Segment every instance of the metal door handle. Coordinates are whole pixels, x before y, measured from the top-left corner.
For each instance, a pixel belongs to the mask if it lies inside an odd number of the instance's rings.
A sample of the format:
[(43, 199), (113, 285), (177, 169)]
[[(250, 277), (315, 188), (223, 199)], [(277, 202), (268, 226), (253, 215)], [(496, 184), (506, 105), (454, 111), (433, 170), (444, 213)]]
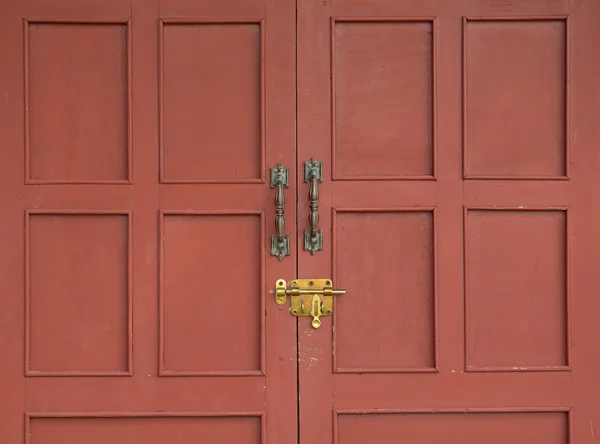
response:
[(304, 250), (309, 252), (314, 255), (323, 249), (323, 232), (318, 227), (319, 218), (318, 209), (318, 182), (322, 182), (322, 164), (313, 158), (309, 162), (305, 162), (305, 172), (304, 183), (310, 181), (309, 197), (310, 205), (309, 223), (310, 231), (305, 229), (304, 234)]
[(276, 235), (271, 235), (271, 255), (277, 257), (280, 261), (286, 256), (290, 256), (289, 241), (289, 235), (285, 235), (285, 227), (284, 210), (285, 200), (283, 187), (289, 188), (288, 173), (288, 169), (277, 163), (276, 168), (271, 168), (271, 188), (276, 187), (275, 203), (276, 207), (276, 216), (275, 223)]

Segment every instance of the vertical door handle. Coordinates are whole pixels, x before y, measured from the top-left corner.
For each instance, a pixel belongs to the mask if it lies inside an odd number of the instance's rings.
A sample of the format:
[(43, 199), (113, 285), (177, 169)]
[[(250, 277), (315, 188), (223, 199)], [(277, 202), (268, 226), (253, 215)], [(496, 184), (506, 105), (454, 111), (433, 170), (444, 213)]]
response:
[(309, 224), (310, 230), (304, 230), (304, 250), (309, 252), (314, 255), (323, 249), (323, 232), (318, 227), (319, 218), (318, 207), (318, 183), (322, 181), (322, 163), (313, 158), (309, 162), (305, 162), (305, 172), (304, 183), (310, 182), (309, 197), (310, 205)]
[(285, 206), (284, 187), (289, 188), (288, 169), (277, 163), (276, 168), (271, 168), (271, 188), (276, 188), (275, 202), (276, 208), (276, 215), (275, 224), (276, 234), (271, 236), (271, 255), (277, 257), (280, 261), (286, 256), (290, 256), (289, 239), (289, 235), (285, 235), (284, 204)]

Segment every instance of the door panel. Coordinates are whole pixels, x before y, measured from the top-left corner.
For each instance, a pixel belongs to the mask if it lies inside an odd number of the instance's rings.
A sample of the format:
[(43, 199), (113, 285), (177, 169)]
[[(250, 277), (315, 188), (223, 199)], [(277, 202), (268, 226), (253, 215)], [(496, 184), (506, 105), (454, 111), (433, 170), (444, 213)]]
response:
[[(1, 381), (0, 432), (2, 443), (143, 442), (297, 442), (296, 328), (290, 317), (268, 299), (268, 283), (296, 272), (295, 253), (281, 261), (269, 255), (275, 210), (268, 168), (280, 163), (292, 170), (286, 197), (295, 196), (295, 2), (283, 1), (228, 2), (158, 1), (105, 2), (58, 0), (50, 2), (3, 2), (0, 7), (3, 67), (0, 72), (3, 95), (1, 111), (3, 234), (0, 351), (4, 362)], [(294, 236), (295, 207), (287, 203), (288, 232)]]
[[(426, 208), (417, 210), (400, 208), (381, 211), (354, 209), (335, 209), (332, 225), (335, 229), (332, 243), (337, 282), (342, 282), (356, 293), (365, 295), (376, 294), (377, 298), (366, 300), (360, 297), (348, 298), (337, 306), (334, 339), (337, 346), (333, 366), (337, 373), (426, 372), (435, 371), (436, 358), (434, 312), (434, 210)], [(400, 312), (405, 319), (401, 322), (396, 318)], [(360, 335), (355, 334), (357, 324), (362, 331)], [(389, 235), (393, 235), (396, 241), (390, 242)]]
[[(416, 441), (592, 443), (600, 415), (595, 405), (600, 389), (594, 370), (599, 362), (595, 269), (598, 260), (597, 147), (600, 141), (597, 117), (599, 63), (592, 42), (599, 40), (600, 7), (590, 0), (538, 0), (517, 3), (468, 0), (441, 5), (434, 1), (349, 0), (299, 1), (266, 0), (205, 2), (166, 0), (120, 2), (11, 0), (0, 5), (0, 53), (5, 63), (0, 71), (1, 188), (3, 252), (0, 257), (3, 288), (0, 320), (1, 379), (0, 433), (5, 443), (143, 442), (338, 443)], [(327, 278), (348, 294), (336, 297), (334, 314), (317, 329), (272, 300), (276, 279)], [(292, 252), (281, 261), (270, 255), (276, 207), (269, 169), (278, 163), (291, 169), (284, 214)], [(309, 224), (309, 184), (304, 181), (304, 163), (313, 158), (324, 163), (318, 203), (324, 248), (313, 255), (302, 249)]]
[[(590, 443), (594, 440), (599, 386), (593, 373), (600, 360), (594, 338), (599, 330), (590, 313), (599, 309), (592, 265), (597, 256), (598, 210), (594, 177), (599, 164), (595, 152), (600, 136), (595, 122), (600, 91), (594, 79), (600, 67), (591, 41), (599, 38), (600, 7), (591, 1), (488, 2), (480, 0), (453, 2), (412, 2), (338, 0), (322, 2), (298, 2), (298, 178), (310, 157), (323, 162), (324, 177), (319, 189), (320, 228), (324, 231), (323, 251), (313, 255), (299, 250), (298, 277), (332, 278), (334, 287), (348, 290), (346, 295), (336, 297), (333, 315), (317, 331), (304, 318), (299, 319), (300, 441), (312, 444), (374, 442), (531, 442)], [(300, 243), (310, 209), (300, 180), (298, 206)]]
[[(265, 90), (264, 79), (265, 65), (262, 57), (265, 25), (258, 21), (178, 20), (163, 19), (160, 24), (162, 62), (160, 68), (163, 101), (159, 104), (161, 115), (161, 183), (230, 182), (264, 182), (264, 120), (262, 95)], [(201, 162), (190, 162), (199, 145), (204, 146), (220, 146), (220, 151), (208, 152)], [(235, 132), (229, 129), (235, 123)]]
[[(434, 71), (432, 53), (434, 49), (432, 30), (434, 25), (432, 19), (410, 20), (400, 18), (389, 20), (356, 21), (352, 18), (339, 18), (331, 22), (335, 37), (331, 43), (332, 84), (332, 138), (335, 142), (335, 150), (332, 156), (332, 177), (336, 180), (361, 180), (427, 179), (434, 175), (433, 104)], [(372, 147), (367, 155), (364, 151), (365, 146)], [(403, 41), (402, 47), (397, 45), (397, 41)], [(366, 67), (357, 71), (356, 66)]]

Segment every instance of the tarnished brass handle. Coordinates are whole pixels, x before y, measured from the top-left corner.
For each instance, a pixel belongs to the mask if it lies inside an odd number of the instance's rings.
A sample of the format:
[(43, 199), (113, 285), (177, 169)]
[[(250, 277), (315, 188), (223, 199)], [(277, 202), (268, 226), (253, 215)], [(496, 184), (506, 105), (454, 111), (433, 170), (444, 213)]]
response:
[(290, 256), (289, 241), (289, 235), (285, 235), (284, 204), (285, 206), (284, 187), (289, 188), (288, 173), (288, 169), (277, 163), (276, 168), (271, 168), (271, 188), (276, 187), (275, 203), (276, 207), (276, 216), (275, 223), (276, 235), (272, 235), (271, 251), (271, 255), (277, 257), (280, 261), (286, 256)]
[(309, 162), (305, 162), (305, 172), (304, 183), (310, 181), (309, 197), (310, 205), (309, 224), (310, 230), (305, 229), (304, 236), (305, 240), (304, 245), (304, 250), (309, 252), (314, 255), (323, 249), (323, 232), (318, 227), (319, 220), (318, 205), (319, 194), (318, 191), (318, 182), (322, 182), (322, 164), (313, 158)]

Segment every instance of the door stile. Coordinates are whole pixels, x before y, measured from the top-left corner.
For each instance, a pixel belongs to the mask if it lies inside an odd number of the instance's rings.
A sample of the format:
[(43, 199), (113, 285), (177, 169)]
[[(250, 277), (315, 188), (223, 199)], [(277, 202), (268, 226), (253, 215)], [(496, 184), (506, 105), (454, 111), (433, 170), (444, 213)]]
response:
[[(23, 246), (25, 241), (25, 234), (23, 229), (25, 208), (23, 179), (25, 175), (23, 164), (23, 103), (23, 45), (19, 44), (0, 44), (0, 55), (3, 61), (3, 67), (0, 71), (0, 89), (2, 95), (0, 107), (1, 160), (0, 165), (0, 205), (3, 211), (1, 227), (2, 251), (0, 255), (0, 280), (3, 284), (0, 300), (0, 356), (2, 356), (2, 368), (0, 380), (0, 392), (4, 401), (0, 405), (0, 428), (3, 442), (10, 444), (21, 443), (24, 428), (25, 390), (25, 352), (24, 334), (25, 326), (23, 284), (25, 279), (23, 266), (24, 262)], [(21, 42), (23, 33), (20, 4), (17, 0), (4, 1), (0, 18), (0, 41), (5, 42)]]
[(267, 268), (265, 286), (266, 348), (267, 353), (266, 370), (269, 383), (266, 390), (266, 443), (298, 444), (297, 359), (297, 335), (296, 326), (290, 316), (287, 305), (282, 306), (275, 304), (274, 292), (276, 280), (294, 278), (297, 271), (296, 219), (296, 161), (296, 52), (295, 1), (266, 0), (265, 41), (266, 79), (265, 103), (267, 143), (266, 170), (267, 180), (265, 186), (269, 187), (270, 169), (279, 164), (289, 169), (289, 188), (284, 189), (286, 233), (290, 240), (290, 255), (280, 261), (271, 255), (271, 235), (275, 234), (275, 192), (271, 189), (266, 198), (266, 234), (265, 245)]
[[(332, 172), (330, 144), (331, 136), (331, 125), (329, 107), (330, 90), (329, 83), (322, 80), (329, 78), (330, 70), (329, 50), (330, 38), (330, 2), (298, 0), (297, 16), (298, 92), (298, 158), (297, 175), (298, 197), (298, 229), (297, 233), (298, 253), (298, 279), (333, 279), (333, 288), (337, 288), (335, 278), (331, 274), (332, 240), (331, 222), (332, 218), (331, 185)], [(333, 316), (321, 317), (321, 326), (317, 329), (312, 328), (310, 317), (298, 317), (299, 443), (330, 444), (333, 436), (332, 415), (333, 406), (332, 391), (332, 348), (331, 340)], [(318, 183), (318, 198), (319, 230), (323, 230), (323, 249), (313, 255), (304, 249), (304, 231), (309, 229), (310, 201), (309, 197), (310, 183), (305, 181), (305, 163), (314, 159), (322, 164), (323, 181)]]
[(566, 120), (569, 169), (570, 191), (568, 195), (571, 204), (568, 209), (568, 278), (567, 285), (569, 322), (569, 363), (571, 367), (572, 394), (570, 440), (574, 444), (595, 442), (597, 438), (597, 426), (600, 422), (598, 368), (600, 364), (600, 348), (597, 340), (600, 335), (600, 325), (595, 314), (600, 312), (600, 282), (596, 277), (598, 273), (597, 265), (600, 260), (600, 249), (597, 240), (600, 236), (600, 209), (598, 171), (600, 167), (600, 159), (597, 154), (600, 143), (600, 127), (598, 123), (598, 104), (600, 100), (600, 91), (597, 80), (600, 75), (600, 63), (595, 45), (590, 42), (600, 41), (600, 3), (587, 0), (571, 1), (567, 29), (568, 48), (566, 57), (569, 63), (567, 91), (568, 101)]

